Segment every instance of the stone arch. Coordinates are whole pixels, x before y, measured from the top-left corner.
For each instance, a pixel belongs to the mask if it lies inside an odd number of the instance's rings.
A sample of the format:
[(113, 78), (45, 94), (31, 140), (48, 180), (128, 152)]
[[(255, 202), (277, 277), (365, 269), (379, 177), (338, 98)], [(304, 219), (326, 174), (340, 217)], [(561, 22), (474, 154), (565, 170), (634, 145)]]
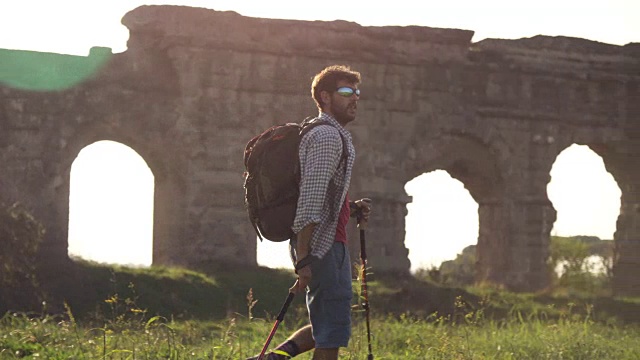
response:
[(428, 139), (420, 139), (420, 145), (416, 147), (419, 154), (414, 161), (409, 164), (406, 177), (408, 181), (423, 173), (441, 169), (446, 171), (453, 177), (462, 182), (476, 202), (487, 201), (498, 196), (505, 178), (500, 169), (496, 149), (476, 137), (471, 135), (454, 132), (441, 132)]
[(499, 275), (509, 268), (508, 256), (503, 255), (509, 249), (508, 237), (499, 221), (503, 216), (504, 208), (501, 203), (502, 193), (504, 189), (504, 171), (500, 164), (499, 153), (495, 144), (488, 144), (476, 136), (455, 132), (443, 132), (435, 134), (432, 138), (420, 140), (417, 150), (416, 160), (410, 163), (404, 178), (405, 183), (421, 174), (439, 169), (447, 171), (452, 177), (462, 182), (472, 197), (479, 205), (478, 214), (479, 229), (476, 253), (476, 279), (481, 282), (486, 280), (500, 282)]
[[(180, 238), (182, 220), (184, 216), (178, 204), (184, 199), (184, 181), (180, 166), (185, 164), (185, 161), (175, 161), (176, 156), (181, 156), (173, 150), (158, 146), (152, 137), (135, 136), (141, 133), (127, 125), (120, 127), (109, 126), (104, 124), (91, 124), (86, 126), (81, 126), (67, 138), (61, 157), (59, 174), (63, 174), (57, 183), (56, 204), (58, 212), (63, 218), (59, 224), (68, 224), (69, 214), (69, 196), (71, 167), (79, 152), (87, 146), (101, 140), (109, 140), (126, 145), (139, 154), (145, 161), (149, 167), (154, 177), (153, 251), (152, 260), (152, 265), (179, 263), (173, 250), (180, 247), (177, 242)], [(69, 230), (65, 228), (63, 239), (67, 242)]]
[(611, 173), (621, 190), (620, 211), (617, 221), (614, 237), (613, 282), (612, 287), (613, 293), (619, 295), (640, 295), (640, 290), (637, 286), (637, 269), (640, 265), (640, 213), (640, 191), (639, 172), (638, 168), (628, 165), (637, 162), (636, 155), (640, 149), (640, 145), (636, 145), (635, 152), (632, 146), (621, 147), (602, 141), (585, 141), (579, 144), (589, 146), (592, 150), (602, 157), (606, 170)]
[(102, 140), (91, 144), (83, 149), (73, 163), (70, 177), (71, 185), (69, 201), (70, 205), (69, 222), (68, 254), (72, 257), (77, 257), (105, 263), (138, 266), (151, 266), (153, 243), (152, 245), (153, 187), (153, 175), (145, 160), (132, 148), (124, 144), (107, 140)]
[[(412, 272), (426, 267), (439, 266), (444, 262), (453, 260), (469, 246), (473, 246), (473, 252), (475, 260), (475, 249), (478, 239), (478, 204), (471, 196), (469, 192), (459, 180), (451, 177), (449, 173), (443, 170), (436, 170), (431, 172), (422, 174), (405, 184), (405, 190), (411, 198), (411, 203), (407, 205), (407, 214), (405, 220), (405, 238), (404, 245), (409, 251), (409, 258)], [(428, 251), (421, 250), (428, 245)]]
[[(565, 151), (572, 148), (584, 154), (584, 148), (586, 147), (588, 152), (601, 159), (605, 167), (604, 171), (608, 172), (611, 177), (617, 186), (616, 176), (609, 171), (611, 167), (610, 165), (608, 170), (606, 167), (606, 160), (601, 154), (606, 154), (611, 152), (605, 146), (599, 145), (590, 145), (574, 143), (562, 149), (558, 153), (553, 160), (553, 167), (557, 166), (559, 158)], [(590, 193), (602, 190), (603, 191), (606, 189), (597, 188), (592, 186), (590, 189), (581, 189), (577, 188), (574, 190), (583, 191), (579, 198), (573, 198), (573, 201), (583, 202), (584, 201), (588, 201), (578, 207), (580, 210), (590, 208), (591, 211), (593, 207), (598, 205), (591, 202), (595, 199)], [(564, 234), (559, 234), (564, 236), (573, 235), (597, 235), (603, 237), (597, 233), (596, 229), (592, 227), (591, 230), (580, 230), (580, 233)], [(556, 190), (556, 194), (566, 194), (566, 189), (557, 188), (553, 189), (550, 187), (552, 178), (551, 177), (549, 182), (547, 185), (547, 192), (551, 202), (552, 190)], [(559, 204), (557, 202), (551, 204), (556, 212), (560, 211)], [(577, 182), (584, 184), (591, 184), (590, 181), (577, 180)], [(599, 153), (593, 150), (592, 146), (596, 147)], [(604, 237), (601, 239), (612, 239), (612, 237)], [(595, 174), (598, 179), (600, 179), (600, 174)], [(603, 216), (596, 217), (601, 221)], [(608, 186), (606, 190), (612, 190)], [(607, 205), (611, 205), (611, 203), (607, 201)], [(582, 149), (576, 148), (578, 146), (582, 147)], [(564, 159), (566, 164), (568, 159)], [(564, 169), (555, 169), (561, 171)], [(607, 194), (611, 194), (608, 191)], [(564, 205), (567, 205), (565, 201)], [(565, 217), (568, 214), (564, 214)], [(594, 226), (596, 223), (594, 220)], [(575, 211), (575, 209), (571, 211)], [(615, 210), (619, 210), (619, 208)]]

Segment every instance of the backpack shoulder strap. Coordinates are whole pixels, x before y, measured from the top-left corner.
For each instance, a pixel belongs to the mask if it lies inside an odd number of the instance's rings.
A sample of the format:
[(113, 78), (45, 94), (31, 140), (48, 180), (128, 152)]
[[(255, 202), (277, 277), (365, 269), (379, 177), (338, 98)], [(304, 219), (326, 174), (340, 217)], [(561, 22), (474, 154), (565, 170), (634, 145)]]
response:
[[(325, 120), (321, 120), (311, 123), (310, 122), (318, 117), (307, 117), (301, 124), (301, 128), (302, 128), (300, 132), (301, 138), (307, 133), (314, 128), (318, 126), (323, 125), (331, 126), (335, 128), (335, 126)], [(341, 166), (343, 162), (345, 165), (345, 173), (346, 171), (346, 163), (348, 159), (348, 145), (346, 139), (338, 129), (337, 129), (340, 136), (343, 144), (342, 154), (340, 162), (338, 166)]]

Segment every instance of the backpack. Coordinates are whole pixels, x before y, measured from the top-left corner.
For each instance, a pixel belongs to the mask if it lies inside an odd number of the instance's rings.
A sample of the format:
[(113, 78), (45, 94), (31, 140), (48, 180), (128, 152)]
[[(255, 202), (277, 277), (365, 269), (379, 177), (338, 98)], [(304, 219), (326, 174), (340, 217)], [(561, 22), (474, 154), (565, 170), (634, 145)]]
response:
[[(307, 122), (311, 117), (300, 123), (288, 123), (274, 126), (254, 137), (247, 143), (244, 153), (244, 160), (245, 170), (244, 175), (245, 205), (250, 221), (260, 240), (265, 239), (277, 242), (289, 240), (295, 235), (291, 229), (295, 218), (299, 193), (300, 170), (298, 150), (301, 139), (310, 130), (321, 125), (333, 126), (325, 121)], [(347, 153), (346, 144), (343, 137), (343, 161)]]

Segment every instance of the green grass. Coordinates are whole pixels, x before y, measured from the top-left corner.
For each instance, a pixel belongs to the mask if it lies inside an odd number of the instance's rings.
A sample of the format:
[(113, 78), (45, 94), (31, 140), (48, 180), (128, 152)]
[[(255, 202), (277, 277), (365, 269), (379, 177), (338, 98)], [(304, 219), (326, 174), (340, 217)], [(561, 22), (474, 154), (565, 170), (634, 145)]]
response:
[[(13, 306), (0, 320), (0, 359), (241, 359), (259, 352), (273, 324), (274, 319), (295, 276), (289, 271), (260, 268), (230, 268), (215, 264), (203, 264), (195, 271), (176, 268), (153, 267), (147, 270), (105, 266), (84, 262), (74, 262), (58, 274), (40, 282), (46, 284), (46, 304), (40, 309), (23, 309)], [(517, 294), (486, 287), (462, 289), (444, 287), (408, 276), (372, 273), (368, 276), (372, 314), (373, 352), (376, 359), (640, 359), (640, 300), (587, 296), (569, 298), (561, 293)], [(352, 342), (342, 353), (342, 359), (366, 359), (367, 345), (363, 311), (355, 309)], [(307, 322), (303, 296), (297, 296), (271, 345), (279, 344), (293, 331)], [(360, 287), (356, 281), (354, 288), (357, 294)]]
[[(609, 326), (597, 323), (588, 317), (568, 316), (555, 321), (537, 317), (522, 318), (518, 313), (499, 321), (486, 319), (480, 314), (466, 313), (462, 323), (451, 322), (444, 318), (425, 319), (408, 316), (374, 316), (372, 320), (373, 340), (373, 352), (376, 359), (637, 359), (640, 355), (640, 328), (632, 326)], [(89, 327), (78, 324), (70, 314), (32, 318), (21, 314), (6, 314), (0, 324), (0, 359), (49, 359), (241, 359), (259, 352), (272, 326), (272, 319), (252, 318), (235, 315), (219, 321), (176, 320), (154, 317), (149, 319), (131, 318), (105, 322), (100, 326)], [(367, 354), (366, 332), (361, 313), (354, 313), (353, 337), (349, 347), (342, 350), (342, 359), (365, 359)], [(272, 344), (280, 343), (293, 330), (305, 321), (300, 311), (293, 311), (285, 319)], [(310, 355), (306, 354), (298, 358), (310, 360)]]

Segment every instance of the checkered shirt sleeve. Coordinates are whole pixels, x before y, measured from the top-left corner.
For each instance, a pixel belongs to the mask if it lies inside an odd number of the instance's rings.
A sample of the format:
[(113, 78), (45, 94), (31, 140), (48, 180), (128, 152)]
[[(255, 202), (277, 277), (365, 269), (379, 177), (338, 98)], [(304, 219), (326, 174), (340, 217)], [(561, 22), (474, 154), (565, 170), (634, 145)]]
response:
[[(333, 126), (324, 125), (315, 127), (306, 134), (301, 141), (299, 149), (299, 154), (301, 170), (300, 195), (298, 200), (297, 211), (292, 230), (297, 234), (306, 226), (313, 223), (316, 225), (311, 241), (311, 254), (319, 258), (323, 258), (333, 244), (340, 210), (348, 190), (355, 153), (350, 133), (343, 128), (337, 121), (327, 114), (321, 113), (320, 119), (330, 122)], [(343, 136), (347, 145), (348, 161), (342, 161), (343, 147)]]

